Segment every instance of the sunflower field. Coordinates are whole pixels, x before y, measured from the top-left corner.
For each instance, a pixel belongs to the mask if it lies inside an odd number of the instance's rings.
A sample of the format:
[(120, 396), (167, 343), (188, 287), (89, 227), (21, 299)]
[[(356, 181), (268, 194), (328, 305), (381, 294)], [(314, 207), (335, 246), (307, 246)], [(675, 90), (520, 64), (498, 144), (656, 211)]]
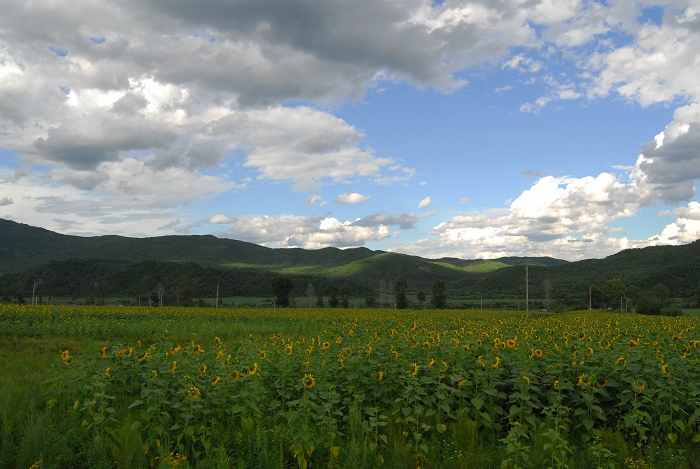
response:
[[(0, 407), (3, 426), (0, 450), (0, 467), (87, 467), (363, 468), (368, 467), (474, 468), (579, 467), (584, 468), (700, 467), (700, 317), (671, 318), (594, 312), (541, 315), (487, 311), (403, 311), (372, 309), (207, 309), (74, 306), (9, 306), (0, 306), (0, 337), (55, 343), (47, 361), (40, 398), (24, 419), (9, 417), (13, 406)], [(32, 418), (45, 421), (44, 430), (32, 428)]]

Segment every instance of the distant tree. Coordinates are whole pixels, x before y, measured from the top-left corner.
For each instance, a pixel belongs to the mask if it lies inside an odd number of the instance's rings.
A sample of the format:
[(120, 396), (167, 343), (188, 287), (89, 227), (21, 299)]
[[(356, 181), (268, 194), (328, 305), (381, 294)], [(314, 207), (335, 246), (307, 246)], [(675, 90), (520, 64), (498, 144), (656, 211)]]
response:
[(271, 281), (274, 294), (276, 298), (275, 301), (277, 306), (284, 307), (290, 306), (290, 301), (291, 293), (293, 288), (293, 284), (291, 280), (285, 276), (275, 276)]
[(617, 278), (618, 279), (610, 279), (605, 286), (603, 290), (605, 295), (608, 307), (615, 308), (620, 306), (625, 295), (625, 287), (624, 283), (621, 279)]
[(382, 277), (379, 282), (378, 289), (379, 293), (379, 297), (380, 307), (382, 307), (383, 309), (384, 303), (384, 297), (386, 289), (386, 283), (384, 279)]
[(667, 303), (670, 297), (670, 292), (668, 288), (664, 285), (659, 283), (652, 288), (651, 293), (655, 299), (664, 305)]
[(695, 291), (695, 298), (696, 306), (700, 307), (700, 281), (699, 281)]
[(319, 291), (317, 295), (316, 306), (319, 307), (324, 307), (324, 300), (321, 292)]
[(349, 298), (351, 294), (351, 287), (346, 283), (342, 285), (338, 290), (338, 294), (340, 298), (340, 303), (341, 307), (345, 308), (349, 308)]
[(370, 295), (366, 297), (365, 302), (367, 307), (371, 308), (375, 307), (376, 303), (376, 298), (372, 295)]
[(589, 291), (590, 297), (590, 301), (592, 308), (599, 309), (604, 306), (604, 294), (602, 288), (596, 285), (591, 285)]
[(547, 311), (551, 311), (551, 292), (553, 288), (551, 281), (549, 279), (545, 279), (543, 283), (544, 291), (545, 289), (546, 307)]
[(312, 308), (312, 300), (314, 296), (314, 288), (312, 283), (310, 281), (307, 286), (306, 293), (308, 297), (309, 303), (309, 308)]
[(393, 303), (392, 298), (392, 294), (393, 296), (395, 286), (393, 281), (388, 281), (386, 289), (387, 289), (388, 299), (388, 304), (390, 308), (392, 307)]
[(182, 306), (190, 306), (193, 296), (193, 291), (191, 287), (189, 286), (183, 286), (185, 287), (180, 287), (179, 295)]
[(338, 292), (339, 288), (335, 284), (331, 282), (326, 288), (326, 292), (327, 292), (329, 296), (328, 303), (330, 307), (337, 307), (339, 303), (338, 296)]
[(446, 289), (446, 285), (444, 281), (439, 279), (434, 282), (433, 286), (432, 297), (432, 301), (433, 305), (437, 308), (444, 308), (447, 303)]
[(421, 304), (425, 304), (427, 297), (426, 293), (422, 290), (419, 290), (416, 296), (416, 298)]
[(158, 306), (161, 307), (163, 306), (163, 297), (165, 293), (166, 290), (162, 282), (158, 282), (154, 290), (155, 295), (156, 293)]
[(16, 303), (19, 304), (25, 304), (25, 300), (22, 295), (17, 295), (16, 299)]
[(636, 305), (641, 293), (640, 289), (635, 285), (631, 285), (626, 287), (626, 297), (630, 300), (632, 304)]
[(40, 277), (34, 279), (32, 293), (32, 305), (36, 304), (36, 296), (35, 294), (38, 287), (44, 280), (43, 275), (44, 277), (44, 273), (42, 273)]
[(404, 309), (408, 306), (407, 293), (407, 289), (408, 285), (406, 280), (401, 276), (396, 282), (395, 286), (396, 304), (397, 309)]
[(640, 296), (637, 302), (636, 307), (636, 311), (638, 314), (651, 315), (657, 315), (661, 314), (662, 304), (649, 292), (643, 292)]

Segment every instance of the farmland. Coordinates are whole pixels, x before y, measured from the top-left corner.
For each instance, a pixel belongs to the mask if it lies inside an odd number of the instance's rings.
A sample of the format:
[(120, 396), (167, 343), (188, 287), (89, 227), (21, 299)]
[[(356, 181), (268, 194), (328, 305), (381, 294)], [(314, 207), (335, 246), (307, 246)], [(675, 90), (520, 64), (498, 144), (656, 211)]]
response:
[(582, 468), (695, 467), (700, 458), (700, 318), (601, 313), (533, 314), (527, 318), (520, 312), (353, 309), (215, 309), (0, 305), (0, 467), (358, 467), (426, 468), (559, 467)]

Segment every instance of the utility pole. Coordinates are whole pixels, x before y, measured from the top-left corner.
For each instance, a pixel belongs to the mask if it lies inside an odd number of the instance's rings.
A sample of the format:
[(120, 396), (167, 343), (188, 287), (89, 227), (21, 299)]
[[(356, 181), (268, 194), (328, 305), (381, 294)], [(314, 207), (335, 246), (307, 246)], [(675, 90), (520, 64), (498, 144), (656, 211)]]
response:
[(589, 313), (593, 312), (592, 311), (592, 286), (589, 285)]
[(529, 265), (526, 261), (526, 318), (529, 319)]
[(215, 309), (218, 309), (219, 293), (219, 283), (217, 282), (216, 298), (216, 302)]

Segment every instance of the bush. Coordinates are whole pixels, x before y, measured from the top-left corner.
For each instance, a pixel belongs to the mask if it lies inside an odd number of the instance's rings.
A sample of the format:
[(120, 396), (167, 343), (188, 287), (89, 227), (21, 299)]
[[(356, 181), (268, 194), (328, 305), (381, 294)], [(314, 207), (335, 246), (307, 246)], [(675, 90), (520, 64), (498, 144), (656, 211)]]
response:
[(638, 314), (653, 315), (657, 315), (661, 314), (662, 307), (661, 302), (649, 295), (645, 295), (640, 297), (637, 303), (636, 307), (636, 311)]
[(662, 308), (660, 314), (662, 315), (675, 317), (683, 315), (683, 311), (679, 305), (673, 305)]

